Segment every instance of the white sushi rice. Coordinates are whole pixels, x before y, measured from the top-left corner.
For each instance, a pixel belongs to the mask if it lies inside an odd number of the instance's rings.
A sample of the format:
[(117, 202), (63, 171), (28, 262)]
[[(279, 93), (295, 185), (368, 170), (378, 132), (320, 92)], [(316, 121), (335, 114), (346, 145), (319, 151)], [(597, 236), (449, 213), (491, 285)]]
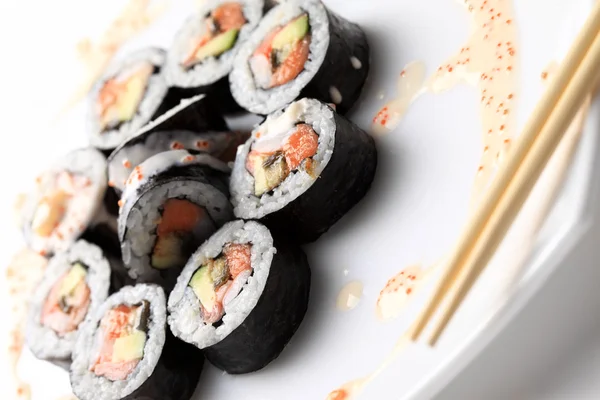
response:
[[(132, 138), (129, 143), (125, 143), (114, 151), (109, 159), (108, 170), (109, 181), (118, 190), (123, 191), (126, 185), (126, 181), (134, 168), (147, 159), (155, 155), (175, 148), (175, 143), (182, 146), (186, 149), (202, 151), (206, 151), (211, 154), (218, 155), (225, 151), (229, 143), (229, 133), (221, 132), (208, 132), (200, 133), (182, 130), (175, 131), (155, 131), (148, 134), (141, 140), (133, 142), (137, 137)], [(206, 146), (199, 146), (198, 141), (206, 142)]]
[[(230, 182), (231, 199), (236, 217), (246, 219), (259, 219), (271, 213), (278, 211), (297, 198), (310, 188), (315, 181), (314, 176), (319, 177), (332, 156), (335, 143), (335, 136), (336, 128), (333, 109), (315, 99), (301, 99), (283, 110), (269, 116), (264, 123), (259, 126), (253, 131), (252, 136), (244, 145), (239, 147)], [(299, 169), (291, 174), (274, 190), (259, 197), (254, 195), (254, 178), (246, 168), (246, 160), (251, 147), (256, 140), (256, 132), (264, 133), (270, 123), (281, 129), (299, 123), (305, 123), (311, 126), (318, 135), (318, 146), (317, 151), (313, 158), (314, 165), (313, 176), (309, 175), (304, 169)], [(265, 139), (265, 135), (261, 135), (261, 140)], [(281, 124), (282, 118), (287, 120)], [(280, 132), (272, 132), (276, 134)]]
[[(61, 251), (65, 251), (92, 223), (101, 207), (107, 184), (106, 170), (107, 166), (105, 157), (97, 150), (90, 147), (75, 150), (56, 161), (50, 168), (40, 175), (36, 187), (28, 195), (22, 211), (23, 231), (30, 247), (35, 251), (49, 255)], [(58, 190), (58, 177), (62, 172), (66, 172), (89, 179), (89, 185), (69, 198), (64, 216), (59, 224), (49, 236), (39, 236), (32, 228), (33, 221), (41, 201), (47, 196)]]
[[(245, 320), (256, 305), (264, 289), (268, 278), (273, 257), (276, 252), (271, 234), (267, 228), (256, 222), (233, 221), (225, 225), (197, 250), (190, 259), (178, 279), (175, 287), (169, 296), (168, 305), (169, 316), (168, 323), (174, 335), (189, 343), (193, 344), (202, 349), (213, 345), (223, 340)], [(193, 275), (206, 260), (219, 256), (227, 243), (252, 244), (251, 257), (252, 274), (240, 288), (235, 297), (226, 298), (223, 305), (225, 314), (222, 319), (222, 324), (217, 327), (204, 322), (200, 309), (200, 302), (192, 290), (188, 285)]]
[[(82, 325), (74, 349), (71, 370), (71, 385), (76, 396), (83, 400), (111, 400), (120, 399), (132, 393), (144, 383), (152, 374), (160, 358), (165, 343), (166, 311), (164, 290), (156, 285), (137, 284), (139, 285), (125, 287), (111, 296), (88, 316)], [(139, 304), (144, 300), (148, 301), (150, 310), (148, 324), (147, 339), (144, 347), (143, 358), (126, 380), (114, 381), (98, 376), (89, 370), (95, 358), (95, 338), (98, 332), (101, 319), (110, 309), (120, 305), (133, 306)]]
[(90, 302), (88, 314), (93, 312), (108, 296), (111, 270), (110, 265), (99, 247), (80, 239), (67, 251), (56, 254), (49, 262), (43, 278), (38, 287), (32, 299), (28, 319), (28, 323), (26, 331), (26, 341), (33, 354), (42, 359), (69, 359), (73, 350), (78, 330), (70, 332), (63, 336), (58, 335), (55, 331), (41, 324), (41, 316), (44, 304), (52, 288), (63, 275), (69, 271), (74, 263), (80, 262), (88, 267), (86, 279), (86, 283), (90, 289)]
[(206, 26), (204, 22), (208, 14), (215, 8), (224, 3), (230, 2), (233, 0), (208, 0), (200, 11), (187, 19), (180, 31), (176, 35), (174, 42), (167, 55), (165, 77), (168, 85), (187, 88), (206, 86), (211, 84), (226, 76), (230, 72), (235, 57), (239, 49), (259, 23), (262, 17), (264, 4), (263, 0), (234, 0), (242, 6), (244, 16), (247, 22), (240, 30), (236, 41), (233, 47), (218, 57), (210, 57), (188, 69), (183, 68), (181, 64), (190, 52), (192, 41), (202, 37)]
[(92, 90), (88, 100), (88, 134), (91, 145), (101, 149), (112, 149), (131, 136), (144, 125), (149, 122), (156, 111), (161, 104), (168, 90), (164, 77), (164, 73), (155, 73), (149, 77), (146, 88), (135, 115), (130, 121), (122, 123), (117, 129), (102, 132), (97, 107), (97, 101), (100, 91), (107, 81), (122, 71), (132, 67), (141, 62), (148, 62), (156, 67), (162, 68), (166, 56), (163, 51), (152, 48), (148, 48), (133, 53), (124, 60), (110, 66), (103, 78), (99, 80)]
[(230, 211), (222, 205), (229, 203), (226, 195), (211, 185), (191, 178), (174, 178), (158, 183), (149, 190), (144, 191), (144, 187), (156, 180), (161, 173), (175, 166), (190, 165), (205, 165), (223, 172), (228, 172), (229, 168), (225, 164), (206, 154), (191, 155), (187, 150), (174, 150), (155, 155), (142, 163), (139, 167), (144, 176), (143, 180), (135, 180), (128, 184), (122, 197), (126, 201), (119, 213), (119, 237), (123, 239), (121, 245), (123, 260), (128, 267), (130, 277), (147, 282), (152, 281), (160, 281), (160, 271), (150, 266), (150, 255), (156, 241), (156, 227), (161, 217), (160, 208), (169, 199), (174, 198), (185, 199), (204, 208), (216, 226), (221, 226), (230, 219)]
[[(230, 87), (234, 98), (239, 105), (251, 112), (264, 115), (274, 112), (297, 98), (305, 87), (318, 72), (325, 58), (329, 44), (329, 22), (325, 6), (318, 0), (287, 0), (268, 12), (258, 26), (239, 50), (234, 62), (234, 66), (230, 74)], [(308, 59), (304, 66), (304, 70), (291, 82), (269, 89), (263, 89), (257, 86), (249, 61), (256, 50), (268, 34), (275, 28), (286, 24), (303, 13), (308, 13), (311, 36), (311, 40)]]

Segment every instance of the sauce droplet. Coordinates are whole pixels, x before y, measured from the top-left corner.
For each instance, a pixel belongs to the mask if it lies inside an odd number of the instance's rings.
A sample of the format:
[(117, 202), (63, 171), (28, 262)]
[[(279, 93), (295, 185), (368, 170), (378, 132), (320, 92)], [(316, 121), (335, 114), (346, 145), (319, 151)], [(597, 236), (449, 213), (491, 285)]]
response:
[(354, 309), (359, 303), (363, 293), (363, 284), (358, 281), (353, 281), (344, 286), (340, 291), (337, 298), (336, 305), (337, 309), (342, 311), (346, 311)]

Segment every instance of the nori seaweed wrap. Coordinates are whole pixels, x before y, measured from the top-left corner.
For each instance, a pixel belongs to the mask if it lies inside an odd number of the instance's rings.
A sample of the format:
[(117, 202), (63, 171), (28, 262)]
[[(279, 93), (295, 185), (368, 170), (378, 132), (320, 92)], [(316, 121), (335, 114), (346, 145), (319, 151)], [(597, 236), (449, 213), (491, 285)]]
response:
[(231, 199), (236, 217), (244, 219), (259, 219), (274, 233), (301, 243), (314, 241), (342, 217), (366, 195), (374, 178), (377, 165), (377, 152), (373, 138), (350, 121), (339, 115), (330, 107), (314, 99), (303, 99), (293, 103), (285, 109), (273, 114), (254, 130), (250, 139), (239, 148), (230, 183)]
[(256, 222), (233, 221), (227, 224), (216, 233), (194, 253), (180, 276), (168, 300), (169, 324), (173, 333), (179, 338), (200, 348), (212, 364), (230, 374), (241, 374), (255, 371), (264, 367), (281, 353), (300, 325), (307, 309), (310, 289), (311, 275), (306, 256), (298, 246), (285, 244), (274, 240), (268, 228)]
[(88, 317), (82, 326), (74, 349), (70, 377), (72, 387), (75, 395), (82, 400), (142, 399), (147, 400), (186, 400), (191, 398), (199, 379), (205, 358), (197, 349), (175, 338), (168, 329), (164, 291), (156, 285), (139, 284), (126, 287), (111, 296)]
[(122, 205), (118, 223), (118, 228), (123, 260), (129, 272), (130, 277), (139, 282), (157, 283), (169, 292), (190, 255), (196, 250), (198, 246), (220, 227), (233, 218), (232, 207), (228, 200), (228, 191), (227, 186), (230, 170), (224, 163), (206, 154), (193, 154), (185, 150), (172, 150), (155, 155), (136, 167), (130, 176), (121, 200)]
[(223, 112), (233, 112), (240, 109), (231, 96), (229, 86), (228, 75), (231, 70), (235, 56), (240, 47), (259, 23), (263, 15), (264, 4), (263, 0), (210, 0), (203, 5), (200, 10), (188, 18), (176, 35), (173, 43), (168, 51), (165, 66), (165, 78), (168, 84), (179, 92), (181, 96), (206, 93), (211, 101)]
[(66, 251), (57, 253), (49, 262), (43, 277), (32, 299), (27, 322), (26, 337), (27, 346), (36, 357), (48, 361), (68, 370), (71, 360), (71, 356), (79, 329), (85, 317), (108, 298), (111, 275), (111, 268), (107, 257), (99, 247), (80, 239)]
[(230, 77), (230, 87), (234, 98), (239, 105), (251, 112), (264, 115), (272, 113), (300, 97), (310, 97), (335, 104), (340, 113), (345, 113), (357, 102), (369, 72), (370, 51), (366, 36), (359, 26), (343, 19), (328, 9), (318, 0), (287, 0), (270, 10), (238, 52)]

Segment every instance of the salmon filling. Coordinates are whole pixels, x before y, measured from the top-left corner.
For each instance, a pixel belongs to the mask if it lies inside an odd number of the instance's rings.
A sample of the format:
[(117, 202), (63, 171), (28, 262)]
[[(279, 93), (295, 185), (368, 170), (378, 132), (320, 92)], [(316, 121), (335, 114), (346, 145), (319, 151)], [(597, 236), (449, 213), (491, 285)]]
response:
[(109, 310), (102, 319), (95, 340), (96, 355), (89, 369), (98, 376), (103, 376), (112, 381), (123, 380), (134, 370), (143, 357), (147, 336), (149, 313), (149, 304), (146, 300), (140, 304), (134, 306), (120, 305)]
[(152, 254), (151, 263), (154, 268), (161, 269), (168, 269), (178, 267), (183, 267), (202, 239), (198, 240), (197, 238), (206, 238), (215, 230), (215, 226), (205, 209), (187, 200), (172, 198), (163, 203), (161, 219), (158, 223), (156, 233), (157, 237)]
[(44, 238), (48, 238), (54, 235), (60, 237), (62, 234), (59, 229), (67, 214), (69, 204), (73, 197), (77, 195), (85, 195), (85, 189), (91, 186), (91, 182), (87, 177), (75, 174), (72, 174), (67, 171), (61, 171), (56, 177), (56, 181), (53, 186), (40, 200), (35, 210), (31, 224), (32, 231), (37, 235)]
[(202, 317), (205, 323), (215, 324), (222, 320), (224, 313), (224, 304), (236, 296), (241, 290), (252, 272), (251, 261), (251, 244), (241, 244), (229, 243), (224, 246), (222, 253), (216, 258), (207, 260), (194, 274), (190, 280), (189, 285), (199, 300)]
[(143, 62), (129, 69), (106, 81), (100, 90), (97, 101), (97, 111), (99, 116), (100, 128), (101, 132), (105, 132), (111, 130), (119, 128), (122, 124), (132, 119), (135, 115), (137, 111), (147, 87), (150, 78), (155, 71), (155, 67), (149, 63)]
[(311, 38), (308, 14), (303, 14), (283, 26), (277, 27), (269, 33), (255, 51), (249, 62), (255, 80), (258, 86), (263, 89), (268, 89), (283, 85), (295, 79), (303, 70), (309, 56)]
[(186, 55), (182, 63), (182, 68), (189, 69), (210, 57), (217, 57), (229, 50), (235, 45), (241, 28), (247, 23), (242, 7), (239, 3), (231, 2), (227, 2), (214, 9), (206, 18), (204, 22), (205, 26), (204, 33), (198, 38), (193, 40), (190, 47), (190, 51)]
[(90, 304), (90, 289), (86, 282), (87, 274), (87, 269), (82, 263), (75, 263), (54, 285), (46, 299), (42, 309), (41, 318), (41, 324), (55, 331), (59, 336), (63, 336), (70, 332), (75, 331), (86, 315)]
[(313, 162), (312, 158), (316, 154), (318, 147), (318, 136), (309, 124), (299, 124), (290, 132), (286, 134), (282, 145), (279, 149), (272, 152), (260, 152), (255, 150), (251, 150), (246, 161), (246, 168), (254, 178), (254, 191), (256, 196), (260, 196), (278, 187), (292, 172), (302, 168), (311, 175), (313, 174)]

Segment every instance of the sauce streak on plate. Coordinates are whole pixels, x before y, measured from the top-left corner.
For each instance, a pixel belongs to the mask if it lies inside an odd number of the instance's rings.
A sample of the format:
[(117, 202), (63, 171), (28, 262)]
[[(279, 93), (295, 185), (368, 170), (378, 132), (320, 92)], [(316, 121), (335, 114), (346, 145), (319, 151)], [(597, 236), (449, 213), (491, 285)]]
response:
[[(420, 96), (428, 92), (435, 94), (448, 90), (462, 82), (476, 87), (480, 100), (479, 112), (481, 117), (483, 146), (482, 154), (472, 191), (472, 205), (476, 204), (481, 194), (486, 190), (502, 162), (515, 134), (516, 124), (513, 109), (517, 88), (517, 33), (512, 2), (507, 0), (465, 0), (461, 2), (471, 16), (472, 32), (467, 41), (456, 54), (444, 62), (429, 79), (425, 80), (425, 66), (419, 62), (409, 63), (400, 74), (398, 89), (398, 97), (385, 105), (373, 119), (373, 131), (380, 134), (396, 128), (410, 105)], [(383, 319), (392, 318), (400, 314), (414, 291), (444, 263), (437, 263), (424, 274), (422, 270), (411, 267), (390, 279), (380, 295), (376, 308), (378, 316)], [(377, 377), (409, 343), (411, 327), (399, 340), (380, 366), (366, 377), (351, 381), (330, 393), (327, 400), (348, 400), (359, 394), (365, 385)], [(410, 274), (408, 280), (403, 275)]]
[(8, 354), (9, 367), (16, 387), (16, 397), (19, 399), (30, 399), (30, 388), (28, 384), (20, 379), (17, 373), (17, 365), (20, 358), (24, 343), (24, 332), (28, 310), (29, 300), (38, 282), (41, 278), (47, 263), (45, 258), (30, 250), (23, 249), (14, 256), (10, 264), (6, 270), (6, 282), (9, 294), (9, 303), (11, 320)]

